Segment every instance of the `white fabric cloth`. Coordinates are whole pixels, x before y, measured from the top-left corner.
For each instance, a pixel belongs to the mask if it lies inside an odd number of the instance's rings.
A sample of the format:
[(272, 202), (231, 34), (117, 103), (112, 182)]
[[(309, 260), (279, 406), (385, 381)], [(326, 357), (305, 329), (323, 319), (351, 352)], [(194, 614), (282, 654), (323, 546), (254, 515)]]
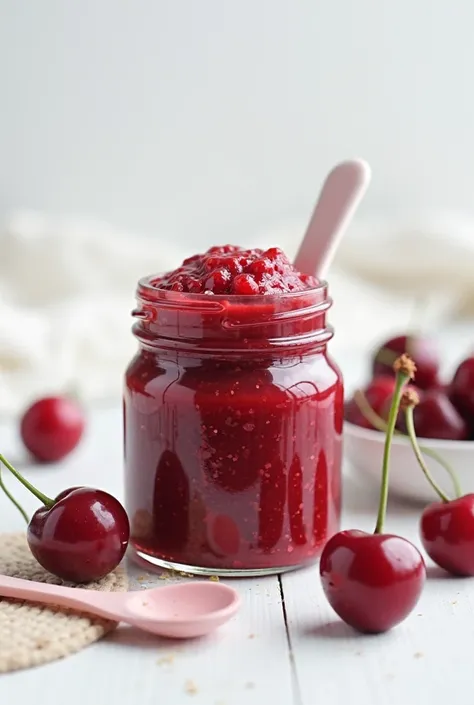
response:
[[(104, 224), (49, 217), (38, 213), (21, 212), (12, 215), (0, 230), (0, 414), (14, 414), (39, 395), (72, 389), (87, 402), (98, 402), (121, 394), (123, 370), (137, 347), (130, 330), (136, 282), (143, 275), (175, 267), (192, 252), (183, 246), (180, 250), (169, 245), (165, 235), (155, 239), (117, 231)], [(371, 223), (354, 225), (346, 235), (329, 276), (331, 293), (335, 301), (332, 320), (337, 332), (333, 344), (334, 356), (364, 350), (387, 334), (411, 324), (415, 302), (422, 298), (424, 325), (434, 325), (441, 316), (459, 314), (474, 315), (474, 224), (450, 218), (434, 218), (409, 227)], [(292, 257), (306, 223), (293, 223), (255, 236), (254, 246), (281, 245)]]

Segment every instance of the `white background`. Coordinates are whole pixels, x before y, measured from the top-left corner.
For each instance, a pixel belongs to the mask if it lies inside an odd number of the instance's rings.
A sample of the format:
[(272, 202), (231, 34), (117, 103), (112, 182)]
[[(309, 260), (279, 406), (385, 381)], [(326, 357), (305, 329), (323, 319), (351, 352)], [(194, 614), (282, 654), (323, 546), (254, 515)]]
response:
[(118, 226), (164, 237), (171, 235), (200, 247), (215, 242), (247, 240), (247, 233), (308, 215), (325, 172), (338, 158), (364, 156), (373, 166), (374, 180), (361, 213), (396, 213), (438, 206), (464, 211), (471, 210), (474, 192), (474, 92), (472, 86), (474, 5), (464, 0), (218, 0), (43, 0), (0, 0), (0, 213), (19, 206), (101, 218)]

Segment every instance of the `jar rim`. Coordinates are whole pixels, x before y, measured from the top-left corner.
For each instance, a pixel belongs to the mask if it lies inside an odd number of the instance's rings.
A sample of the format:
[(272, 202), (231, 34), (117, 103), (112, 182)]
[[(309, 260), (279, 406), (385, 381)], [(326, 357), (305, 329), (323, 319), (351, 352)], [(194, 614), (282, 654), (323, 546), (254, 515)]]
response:
[(254, 347), (274, 348), (293, 347), (298, 344), (323, 344), (333, 336), (332, 327), (326, 324), (326, 313), (332, 304), (326, 282), (320, 282), (317, 286), (300, 291), (246, 296), (229, 294), (212, 295), (172, 291), (151, 286), (150, 281), (156, 274), (139, 279), (136, 295), (138, 306), (131, 312), (136, 321), (132, 331), (143, 344), (151, 345), (158, 340), (161, 348), (167, 345), (186, 347), (199, 345), (203, 351), (205, 340), (210, 350), (230, 350), (229, 346), (235, 345), (237, 350), (248, 352)]
[(239, 306), (246, 305), (254, 306), (269, 305), (283, 301), (296, 300), (323, 292), (327, 294), (328, 284), (326, 280), (319, 280), (319, 285), (301, 290), (276, 294), (237, 295), (233, 294), (211, 294), (174, 291), (157, 287), (150, 284), (152, 280), (160, 276), (160, 273), (144, 276), (138, 280), (138, 293), (144, 294), (150, 299), (158, 302), (166, 300), (174, 304), (185, 303), (198, 305), (204, 303), (208, 305), (212, 302), (232, 304)]

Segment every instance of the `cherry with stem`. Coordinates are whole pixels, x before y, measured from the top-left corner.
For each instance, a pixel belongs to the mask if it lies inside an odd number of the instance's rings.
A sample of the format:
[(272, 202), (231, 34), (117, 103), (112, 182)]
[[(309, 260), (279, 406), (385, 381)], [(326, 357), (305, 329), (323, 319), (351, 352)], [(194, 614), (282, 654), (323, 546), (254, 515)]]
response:
[[(31, 552), (41, 566), (51, 573), (64, 580), (76, 583), (85, 583), (99, 580), (116, 568), (124, 556), (128, 543), (130, 530), (128, 518), (124, 508), (117, 499), (102, 490), (86, 487), (74, 487), (64, 490), (53, 499), (42, 493), (19, 473), (4, 456), (0, 454), (0, 461), (42, 504), (29, 521), (27, 529), (27, 541)], [(7, 495), (13, 502), (27, 521), (26, 513), (7, 491)]]
[(406, 392), (402, 400), (402, 404), (405, 409), (406, 425), (411, 444), (418, 463), (427, 480), (441, 500), (431, 504), (426, 507), (421, 515), (419, 527), (421, 541), (426, 552), (436, 564), (451, 574), (461, 576), (474, 576), (474, 493), (463, 495), (458, 484), (455, 499), (450, 499), (434, 479), (427, 466), (417, 439), (414, 420), (414, 410), (419, 400), (416, 394)]
[(320, 574), (323, 590), (329, 603), (342, 620), (357, 630), (366, 633), (379, 633), (387, 631), (405, 619), (414, 608), (421, 594), (426, 576), (425, 564), (419, 550), (404, 537), (383, 533), (388, 499), (390, 452), (403, 389), (416, 372), (415, 364), (407, 355), (403, 355), (394, 362), (396, 382), (388, 419), (384, 447), (379, 505), (375, 530), (373, 534), (358, 530), (345, 530), (334, 535), (325, 545), (320, 562)]

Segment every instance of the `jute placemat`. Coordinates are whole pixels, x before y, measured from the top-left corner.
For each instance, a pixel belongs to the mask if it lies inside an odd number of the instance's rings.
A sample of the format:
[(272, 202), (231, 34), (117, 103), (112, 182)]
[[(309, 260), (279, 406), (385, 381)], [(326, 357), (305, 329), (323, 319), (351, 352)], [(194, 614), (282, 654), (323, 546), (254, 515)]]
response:
[[(64, 657), (75, 652), (96, 641), (114, 628), (116, 623), (69, 610), (8, 599), (0, 597), (0, 674), (50, 662)], [(55, 584), (63, 584), (61, 580), (48, 573), (35, 561), (30, 552), (24, 534), (0, 534), (0, 574)], [(112, 592), (125, 591), (128, 585), (126, 574), (119, 568), (98, 582), (80, 586), (86, 588)]]

